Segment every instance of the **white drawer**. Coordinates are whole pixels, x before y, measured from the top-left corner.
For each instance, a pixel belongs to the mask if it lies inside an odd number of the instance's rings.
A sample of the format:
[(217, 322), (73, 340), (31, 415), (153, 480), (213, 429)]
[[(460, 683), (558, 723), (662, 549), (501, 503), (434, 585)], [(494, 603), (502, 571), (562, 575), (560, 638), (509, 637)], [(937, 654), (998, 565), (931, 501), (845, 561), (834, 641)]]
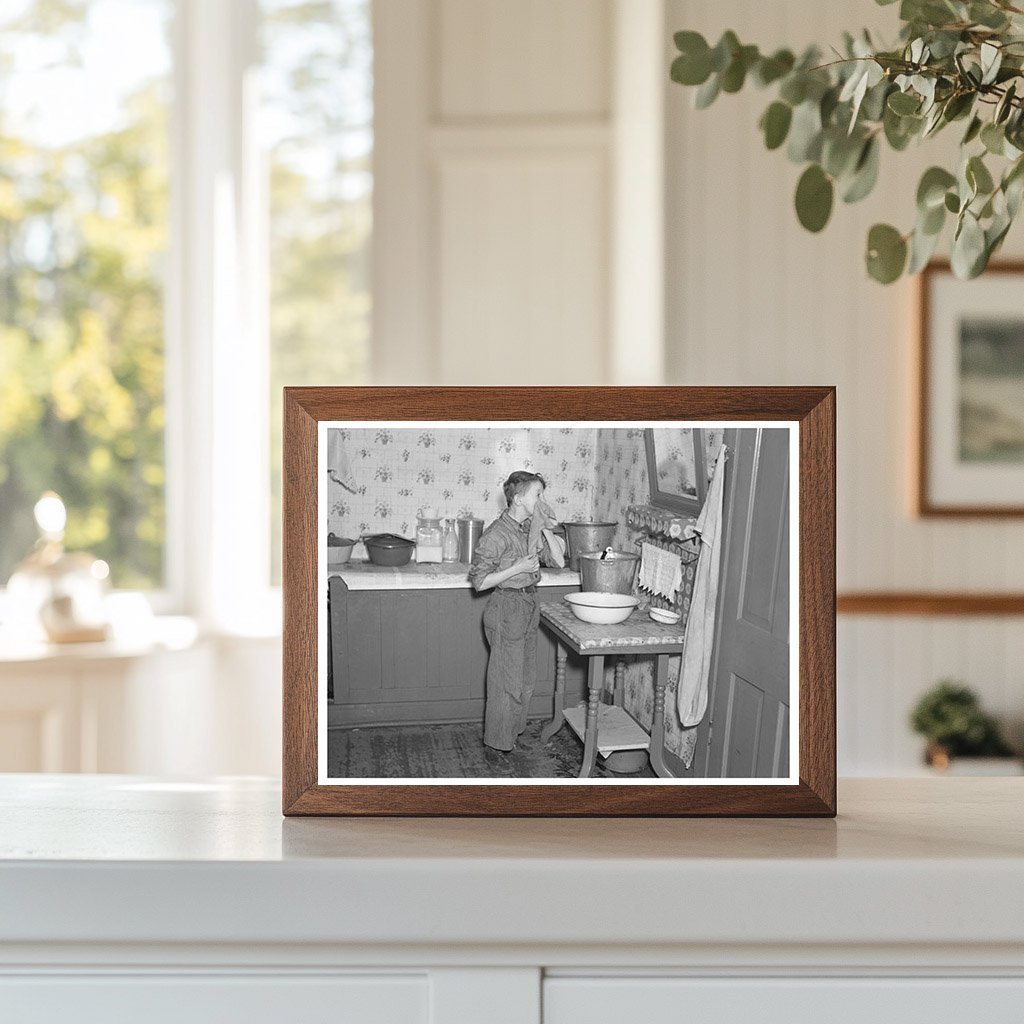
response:
[(628, 1024), (632, 1021), (657, 1021), (661, 1023), (735, 1024), (751, 1020), (761, 1024), (789, 1024), (802, 1020), (823, 1024), (958, 1024), (975, 1019), (986, 1024), (1020, 1024), (1024, 1017), (1024, 978), (900, 979), (803, 978), (775, 979), (753, 978), (613, 977), (548, 977), (544, 984), (544, 1024)]
[(254, 975), (107, 975), (75, 976), (46, 974), (27, 977), (0, 977), (0, 1019), (21, 1024), (52, 1024), (56, 1021), (73, 1021), (77, 1024), (119, 1024), (141, 1020), (148, 1024), (323, 1024), (428, 1024), (428, 988), (427, 975), (335, 975), (324, 977), (277, 975), (270, 977)]

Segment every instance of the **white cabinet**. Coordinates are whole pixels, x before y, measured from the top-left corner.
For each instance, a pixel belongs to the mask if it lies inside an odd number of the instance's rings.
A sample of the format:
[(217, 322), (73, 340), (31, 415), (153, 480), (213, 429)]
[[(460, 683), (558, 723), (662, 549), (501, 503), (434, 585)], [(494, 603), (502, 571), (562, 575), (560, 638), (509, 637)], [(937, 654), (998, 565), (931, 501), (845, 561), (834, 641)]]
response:
[(303, 1024), (428, 1024), (428, 981), (425, 973), (404, 976), (360, 975), (317, 977), (291, 976), (263, 977), (250, 975), (218, 976), (202, 975), (107, 977), (98, 972), (95, 976), (77, 977), (0, 978), (0, 1004), (4, 1019), (24, 1024), (51, 1024), (55, 1021), (74, 1021), (78, 1024), (117, 1024), (139, 1020), (152, 1024), (288, 1024), (299, 1020)]
[(798, 1021), (813, 1021), (817, 1024), (864, 1024), (870, 1022), (909, 1024), (944, 1024), (957, 1021), (984, 1020), (985, 1024), (1019, 1024), (1024, 1016), (1024, 978), (854, 978), (838, 977), (768, 978), (631, 977), (563, 977), (546, 978), (544, 985), (544, 1024), (622, 1024), (629, 1021), (658, 1021), (664, 1023), (732, 1024), (755, 1021), (759, 1024), (793, 1024)]
[(279, 785), (258, 779), (27, 775), (0, 777), (0, 1022), (198, 1023), (423, 1024), (737, 1024), (961, 1024), (1020, 1024), (1024, 1019), (1024, 812), (1019, 779), (840, 780), (837, 821), (650, 819), (281, 819)]

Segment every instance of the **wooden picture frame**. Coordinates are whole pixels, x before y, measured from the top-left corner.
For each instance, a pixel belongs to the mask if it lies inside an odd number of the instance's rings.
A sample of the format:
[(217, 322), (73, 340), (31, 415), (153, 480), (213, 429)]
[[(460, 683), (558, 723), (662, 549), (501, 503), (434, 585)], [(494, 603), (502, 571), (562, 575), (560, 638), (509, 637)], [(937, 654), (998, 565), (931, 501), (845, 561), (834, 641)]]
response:
[(694, 493), (692, 497), (670, 488), (663, 483), (663, 475), (660, 471), (655, 433), (650, 427), (644, 430), (645, 447), (651, 491), (650, 504), (695, 517), (703, 504), (707, 490), (707, 477), (704, 454), (704, 442), (703, 433), (700, 428), (692, 428), (689, 432), (689, 444), (686, 454), (692, 462), (693, 486)]
[[(504, 388), (407, 387), (301, 387), (284, 391), (283, 538), (283, 812), (287, 815), (406, 816), (834, 816), (836, 812), (835, 575), (835, 393), (832, 387), (725, 388), (685, 387), (526, 387)], [(320, 634), (326, 590), (321, 542), (326, 535), (319, 500), (324, 465), (321, 427), (331, 423), (471, 423), (574, 423), (583, 425), (724, 424), (761, 436), (761, 427), (787, 428), (794, 471), (786, 470), (787, 505), (794, 552), (790, 561), (798, 597), (788, 619), (795, 701), (788, 713), (799, 720), (798, 740), (787, 779), (709, 780), (713, 785), (661, 778), (627, 784), (614, 779), (526, 783), (435, 781), (431, 784), (325, 780), (320, 775), (321, 712), (318, 659), (327, 642)]]
[[(946, 261), (934, 261), (919, 274), (917, 297), (916, 402), (912, 504), (914, 513), (921, 518), (999, 518), (1024, 516), (1024, 437), (1021, 433), (1020, 394), (1024, 394), (1024, 371), (1011, 378), (998, 368), (966, 365), (998, 356), (993, 350), (1013, 343), (1016, 354), (1014, 364), (1020, 364), (1020, 350), (1024, 348), (1024, 317), (1019, 298), (1024, 282), (1024, 262), (994, 261), (977, 280), (959, 281)], [(1016, 439), (1007, 436), (1012, 427)]]

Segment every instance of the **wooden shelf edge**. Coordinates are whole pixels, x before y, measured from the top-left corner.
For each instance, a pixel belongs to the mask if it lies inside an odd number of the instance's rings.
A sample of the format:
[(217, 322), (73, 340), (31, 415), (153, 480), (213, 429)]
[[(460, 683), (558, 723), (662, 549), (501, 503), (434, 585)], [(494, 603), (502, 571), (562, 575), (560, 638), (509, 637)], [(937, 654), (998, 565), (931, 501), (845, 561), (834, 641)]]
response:
[(845, 615), (945, 616), (1011, 615), (1024, 615), (1024, 593), (950, 593), (927, 592), (850, 592), (837, 594), (836, 603), (837, 614)]

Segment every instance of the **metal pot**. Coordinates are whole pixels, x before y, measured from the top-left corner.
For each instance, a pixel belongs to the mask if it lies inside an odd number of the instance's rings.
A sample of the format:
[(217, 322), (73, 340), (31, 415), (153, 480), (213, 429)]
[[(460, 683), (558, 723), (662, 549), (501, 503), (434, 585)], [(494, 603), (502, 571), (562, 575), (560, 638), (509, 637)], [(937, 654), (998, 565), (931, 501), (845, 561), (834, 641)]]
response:
[(564, 526), (568, 552), (568, 567), (573, 570), (579, 570), (579, 554), (586, 552), (600, 552), (612, 544), (617, 527), (617, 522), (565, 522)]
[(581, 553), (579, 559), (582, 591), (631, 595), (633, 591), (633, 582), (639, 561), (639, 555), (609, 550), (605, 553), (597, 552)]
[(375, 564), (394, 567), (409, 564), (416, 542), (388, 532), (366, 536), (362, 538), (371, 562)]
[(335, 565), (349, 562), (353, 547), (358, 541), (348, 538), (341, 538), (330, 532), (327, 539), (327, 550), (328, 565)]

